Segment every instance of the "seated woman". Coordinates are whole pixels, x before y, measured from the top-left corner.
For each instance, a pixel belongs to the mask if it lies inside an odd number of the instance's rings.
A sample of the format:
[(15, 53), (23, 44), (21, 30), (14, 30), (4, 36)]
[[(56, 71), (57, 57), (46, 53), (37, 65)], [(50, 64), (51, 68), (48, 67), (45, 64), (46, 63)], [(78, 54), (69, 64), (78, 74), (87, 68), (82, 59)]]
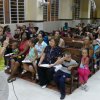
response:
[[(35, 77), (35, 72), (37, 72), (36, 63), (37, 57), (38, 59), (38, 54), (36, 49), (35, 48), (35, 43), (36, 43), (34, 39), (30, 39), (29, 42), (29, 48), (30, 46), (29, 53), (28, 54), (22, 62), (23, 62), (23, 68), (27, 71), (31, 72), (32, 74), (32, 81)], [(28, 61), (30, 62), (27, 62)]]
[[(51, 39), (49, 42), (49, 46), (46, 47), (41, 57), (38, 65), (39, 67), (38, 68), (38, 72), (39, 78), (40, 86), (42, 86), (42, 88), (45, 88), (49, 82), (53, 79), (54, 69), (56, 68), (52, 67), (52, 68), (41, 67), (41, 64), (52, 64), (58, 60), (60, 58), (61, 58), (62, 54), (61, 50), (62, 51), (60, 47), (58, 45), (56, 39), (52, 38)], [(48, 72), (48, 76), (47, 78), (47, 74)]]
[(61, 32), (57, 31), (55, 33), (55, 39), (59, 40), (58, 41), (58, 46), (64, 48), (65, 46), (65, 44), (64, 40), (60, 37), (60, 33)]
[[(38, 41), (35, 46), (36, 49), (38, 54), (37, 64), (36, 64), (38, 68), (38, 64), (42, 55), (44, 50), (47, 45), (43, 40), (43, 36), (40, 32), (37, 37)], [(36, 78), (38, 81), (38, 73), (36, 73)]]
[(55, 81), (59, 90), (60, 90), (61, 95), (60, 99), (63, 100), (65, 97), (66, 92), (65, 91), (65, 82), (66, 78), (70, 78), (71, 74), (71, 70), (73, 67), (77, 67), (78, 65), (78, 63), (74, 60), (71, 58), (71, 54), (67, 52), (65, 52), (63, 57), (55, 62), (55, 63), (50, 66), (50, 67), (60, 64), (62, 64), (62, 67), (55, 73), (54, 78)]
[(8, 84), (7, 83), (5, 74), (1, 71), (2, 70), (4, 69), (4, 63), (3, 56), (7, 46), (8, 46), (9, 42), (9, 38), (6, 38), (6, 39), (3, 44), (3, 47), (0, 47), (0, 98), (2, 100), (8, 100), (9, 91)]
[(14, 76), (19, 68), (21, 69), (21, 66), (22, 62), (27, 54), (28, 54), (29, 49), (27, 37), (26, 33), (25, 32), (22, 36), (22, 40), (19, 45), (19, 51), (20, 51), (18, 55), (16, 55), (16, 59), (12, 59), (11, 62), (11, 74), (9, 78), (8, 77), (8, 82), (11, 82), (17, 79), (15, 78), (14, 77)]

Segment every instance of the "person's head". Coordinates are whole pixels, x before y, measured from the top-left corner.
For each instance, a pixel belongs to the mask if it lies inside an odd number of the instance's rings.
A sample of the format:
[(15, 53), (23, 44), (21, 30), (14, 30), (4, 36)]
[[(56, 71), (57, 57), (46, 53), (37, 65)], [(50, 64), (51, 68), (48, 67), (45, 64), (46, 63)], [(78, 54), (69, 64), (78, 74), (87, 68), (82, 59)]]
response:
[(3, 34), (4, 33), (12, 31), (10, 29), (10, 27), (11, 26), (8, 25), (4, 26)]
[(41, 42), (43, 41), (43, 37), (41, 33), (39, 33), (37, 37), (38, 41)]
[(57, 39), (53, 38), (51, 38), (49, 42), (49, 45), (53, 48), (57, 46), (58, 46), (58, 44)]
[(16, 34), (20, 34), (21, 32), (21, 28), (19, 26), (16, 30)]
[(29, 27), (34, 27), (33, 23), (31, 21), (29, 24)]
[(37, 30), (38, 32), (38, 27), (31, 27), (30, 30), (33, 34), (36, 34)]
[(86, 45), (90, 44), (90, 38), (88, 36), (84, 38), (84, 45)]
[(18, 48), (18, 44), (19, 43), (15, 42), (13, 43), (12, 44), (12, 48), (13, 50)]
[(39, 33), (42, 34), (43, 38), (44, 36), (45, 38), (46, 34), (43, 30), (40, 30)]
[(83, 57), (87, 57), (88, 55), (88, 50), (86, 49), (82, 49), (82, 55)]
[(3, 35), (3, 28), (4, 27), (0, 26), (0, 36)]
[(59, 31), (55, 31), (55, 38), (60, 38), (60, 32)]
[(71, 53), (69, 52), (64, 52), (64, 60), (69, 61), (71, 61)]
[(26, 25), (23, 25), (22, 28), (24, 30), (26, 30)]
[(79, 31), (82, 31), (82, 27), (79, 27)]
[(29, 40), (29, 45), (30, 47), (34, 47), (36, 43), (36, 40), (32, 38), (32, 39)]
[(68, 26), (68, 24), (69, 23), (65, 22), (65, 26)]

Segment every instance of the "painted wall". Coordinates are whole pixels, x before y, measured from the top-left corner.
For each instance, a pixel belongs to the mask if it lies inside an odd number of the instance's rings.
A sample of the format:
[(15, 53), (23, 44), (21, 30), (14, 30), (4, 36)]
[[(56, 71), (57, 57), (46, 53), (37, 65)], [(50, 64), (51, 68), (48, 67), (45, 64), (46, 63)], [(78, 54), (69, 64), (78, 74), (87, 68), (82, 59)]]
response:
[(80, 18), (90, 18), (90, 4), (89, 0), (80, 0)]
[(59, 7), (60, 5), (59, 10), (59, 19), (72, 19), (72, 6), (73, 0), (59, 0), (60, 4)]
[(97, 8), (96, 11), (97, 9), (97, 18), (100, 18), (100, 0), (95, 0)]
[(39, 1), (42, 1), (40, 0), (25, 0), (25, 20), (43, 20), (43, 7), (40, 8), (39, 5)]

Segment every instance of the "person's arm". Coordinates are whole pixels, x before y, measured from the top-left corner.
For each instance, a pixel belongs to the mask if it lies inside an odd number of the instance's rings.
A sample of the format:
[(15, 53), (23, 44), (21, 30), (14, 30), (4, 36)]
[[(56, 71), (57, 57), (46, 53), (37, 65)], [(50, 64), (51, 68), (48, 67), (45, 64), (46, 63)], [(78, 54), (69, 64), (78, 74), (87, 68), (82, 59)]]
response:
[(29, 48), (28, 44), (26, 44), (25, 49), (21, 52), (17, 55), (19, 56), (25, 53)]
[(78, 63), (76, 61), (74, 65), (73, 63), (70, 67), (69, 65), (68, 69), (69, 71), (73, 68), (78, 67)]
[(38, 65), (40, 66), (40, 65), (43, 61), (45, 57), (45, 53), (43, 53), (41, 57)]
[(34, 61), (38, 58), (38, 54), (36, 49), (34, 49), (35, 54), (35, 58), (33, 58), (33, 62), (36, 62)]
[(41, 53), (39, 57), (37, 58), (41, 58), (42, 54), (43, 55), (45, 48), (44, 48)]
[(77, 67), (78, 67), (78, 64), (74, 64), (68, 67), (72, 68)]
[(8, 46), (9, 42), (9, 38), (7, 37), (5, 41), (3, 42), (3, 46), (0, 51), (0, 56), (3, 56), (7, 46)]
[(6, 49), (6, 47), (2, 47), (0, 51), (0, 57), (3, 56)]
[(58, 59), (55, 63), (50, 65), (49, 67), (52, 67), (59, 64), (62, 64), (64, 60), (64, 58), (58, 58)]
[(59, 47), (65, 46), (63, 45), (65, 44), (63, 39), (60, 39)]

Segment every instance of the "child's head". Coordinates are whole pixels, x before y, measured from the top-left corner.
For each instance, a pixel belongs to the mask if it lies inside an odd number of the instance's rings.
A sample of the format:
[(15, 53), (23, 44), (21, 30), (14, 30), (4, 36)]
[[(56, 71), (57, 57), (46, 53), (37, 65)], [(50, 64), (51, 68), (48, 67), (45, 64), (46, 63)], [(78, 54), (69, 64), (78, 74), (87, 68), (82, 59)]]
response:
[(64, 52), (64, 59), (67, 61), (71, 61), (71, 53), (69, 52)]
[(12, 44), (12, 48), (13, 50), (18, 48), (18, 44), (19, 43), (15, 42), (13, 43)]
[(82, 55), (83, 57), (87, 57), (88, 55), (88, 50), (87, 49), (83, 49), (82, 51)]
[(34, 39), (30, 39), (29, 41), (29, 45), (30, 47), (34, 47), (36, 43), (36, 40)]

